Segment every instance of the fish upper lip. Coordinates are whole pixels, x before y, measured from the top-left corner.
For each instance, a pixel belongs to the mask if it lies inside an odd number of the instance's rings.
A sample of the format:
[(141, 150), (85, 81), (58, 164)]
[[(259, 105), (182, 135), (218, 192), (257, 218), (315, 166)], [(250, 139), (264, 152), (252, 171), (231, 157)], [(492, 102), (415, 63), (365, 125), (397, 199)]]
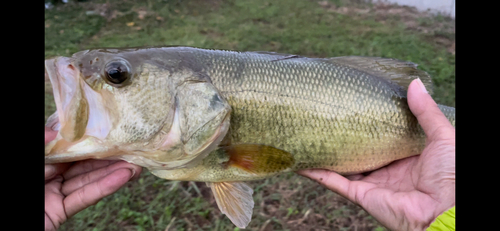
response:
[[(54, 98), (58, 115), (61, 123), (65, 120), (63, 110), (66, 105), (74, 93), (74, 89), (70, 89), (68, 84), (69, 80), (64, 78), (68, 77), (61, 72), (61, 68), (66, 68), (65, 65), (71, 65), (70, 58), (64, 57), (56, 57), (56, 58), (45, 60), (45, 72), (48, 76), (50, 80), (52, 86)], [(74, 69), (70, 71), (75, 71)]]
[(62, 109), (61, 100), (61, 96), (60, 75), (58, 71), (58, 68), (57, 63), (61, 57), (58, 57), (54, 58), (45, 60), (45, 75), (49, 78), (53, 92), (54, 99), (56, 106), (56, 112), (58, 115), (59, 119), (61, 119)]
[(63, 125), (67, 120), (65, 111), (70, 103), (76, 92), (80, 83), (79, 77), (79, 70), (72, 65), (71, 58), (58, 56), (54, 58), (45, 60), (45, 73), (49, 78), (53, 91), (54, 100), (56, 107), (56, 111), (59, 121), (59, 125)]
[(58, 75), (57, 70), (56, 63), (58, 58), (52, 58), (54, 59), (49, 59), (45, 60), (45, 75), (48, 76), (49, 79), (51, 83), (51, 86), (53, 90), (53, 94), (59, 94), (59, 83), (57, 75)]

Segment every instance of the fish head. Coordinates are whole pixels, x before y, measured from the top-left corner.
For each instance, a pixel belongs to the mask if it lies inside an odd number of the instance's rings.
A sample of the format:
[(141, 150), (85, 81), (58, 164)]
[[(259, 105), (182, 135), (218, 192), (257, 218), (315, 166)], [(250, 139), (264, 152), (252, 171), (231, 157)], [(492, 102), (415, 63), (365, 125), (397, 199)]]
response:
[(46, 145), (46, 163), (65, 162), (91, 158), (106, 159), (122, 159), (145, 167), (166, 169), (183, 167), (195, 164), (216, 147), (227, 133), (231, 108), (227, 102), (213, 85), (201, 66), (190, 57), (167, 49), (96, 49), (78, 52), (71, 57), (56, 57), (45, 61), (45, 70), (51, 82), (57, 111), (48, 120), (46, 125), (59, 132), (55, 139)]

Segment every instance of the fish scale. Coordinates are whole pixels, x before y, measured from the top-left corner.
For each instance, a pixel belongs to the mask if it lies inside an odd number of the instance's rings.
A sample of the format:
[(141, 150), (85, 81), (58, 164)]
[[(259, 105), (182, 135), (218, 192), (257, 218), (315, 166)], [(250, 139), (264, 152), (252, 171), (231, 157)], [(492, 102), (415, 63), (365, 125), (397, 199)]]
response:
[[(232, 108), (230, 128), (228, 134), (232, 144), (249, 143), (267, 145), (288, 151), (294, 156), (296, 163), (292, 169), (307, 168), (327, 168), (345, 174), (369, 170), (391, 161), (420, 153), (425, 144), (425, 137), (415, 118), (408, 109), (405, 98), (396, 96), (381, 82), (372, 81), (369, 75), (362, 72), (308, 58), (297, 58), (273, 61), (277, 55), (224, 52), (212, 52), (210, 59), (212, 68), (209, 72), (214, 85), (228, 101)], [(377, 155), (377, 160), (369, 164), (363, 163), (365, 155)], [(227, 66), (233, 66), (228, 72), (219, 72)], [(241, 71), (235, 73), (236, 68)]]
[[(288, 151), (294, 156), (295, 164), (290, 170), (309, 168), (324, 168), (347, 174), (372, 170), (395, 160), (421, 153), (425, 145), (425, 134), (409, 109), (405, 97), (398, 96), (383, 82), (364, 72), (340, 65), (325, 63), (324, 59), (299, 58), (280, 60), (273, 54), (240, 53), (215, 51), (208, 55), (211, 62), (210, 76), (214, 84), (228, 101), (232, 108), (230, 129), (228, 135), (232, 144), (251, 143), (271, 146)], [(439, 106), (454, 125), (454, 109), (440, 105)], [(233, 71), (227, 72), (218, 71), (229, 65), (233, 67)], [(239, 177), (231, 180), (245, 180), (249, 177)], [(235, 69), (241, 70), (236, 74)]]

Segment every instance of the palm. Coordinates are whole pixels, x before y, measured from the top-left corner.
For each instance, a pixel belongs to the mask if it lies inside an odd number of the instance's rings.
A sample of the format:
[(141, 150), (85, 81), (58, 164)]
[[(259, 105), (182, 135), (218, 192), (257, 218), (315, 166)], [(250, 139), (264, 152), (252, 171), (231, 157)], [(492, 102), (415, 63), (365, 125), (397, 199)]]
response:
[[(446, 147), (455, 147), (444, 141), (430, 143), (421, 156), (416, 156), (397, 161), (386, 167), (373, 172), (365, 177), (359, 176), (357, 180), (350, 183), (348, 194), (354, 194), (355, 202), (361, 205), (371, 214), (380, 221), (387, 227), (403, 227), (403, 229), (423, 229), (429, 225), (438, 215), (451, 206), (450, 202), (454, 202), (454, 157), (455, 153), (453, 148), (443, 152), (436, 152), (437, 149), (446, 149)], [(429, 211), (429, 208), (435, 208), (435, 211)], [(429, 153), (439, 153), (430, 156)], [(453, 175), (446, 174), (453, 173)]]

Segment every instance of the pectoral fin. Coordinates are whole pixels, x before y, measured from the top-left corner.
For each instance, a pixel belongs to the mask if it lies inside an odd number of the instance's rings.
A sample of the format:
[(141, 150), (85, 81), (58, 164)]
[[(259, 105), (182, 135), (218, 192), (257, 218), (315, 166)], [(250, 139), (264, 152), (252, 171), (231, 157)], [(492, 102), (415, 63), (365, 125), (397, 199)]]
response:
[(253, 191), (248, 185), (242, 182), (210, 182), (212, 183), (207, 183), (211, 188), (215, 198), (218, 206), (222, 213), (226, 215), (237, 227), (241, 228), (245, 228), (251, 220), (254, 205), (253, 196), (252, 198)]
[(256, 174), (264, 174), (281, 172), (291, 168), (295, 163), (293, 155), (287, 152), (270, 146), (251, 144), (238, 144), (224, 147), (220, 147), (229, 157), (228, 165), (237, 167)]

